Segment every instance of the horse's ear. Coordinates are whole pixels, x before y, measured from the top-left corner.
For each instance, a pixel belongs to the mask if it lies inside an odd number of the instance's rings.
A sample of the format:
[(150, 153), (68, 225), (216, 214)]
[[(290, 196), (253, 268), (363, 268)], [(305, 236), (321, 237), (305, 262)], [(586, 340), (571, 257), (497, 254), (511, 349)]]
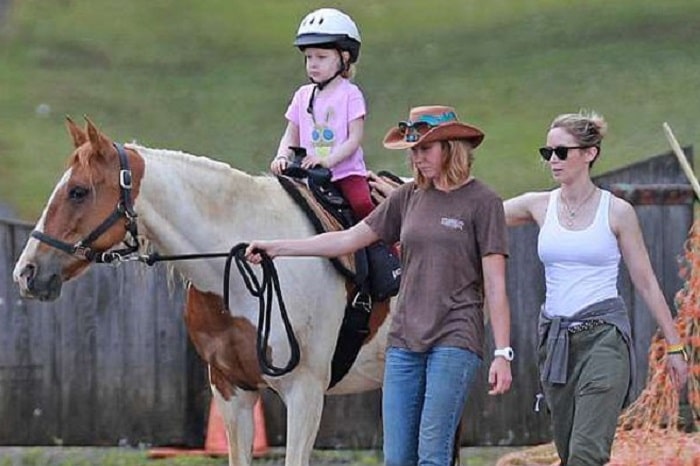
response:
[(106, 136), (93, 124), (89, 118), (85, 117), (87, 124), (87, 136), (89, 141), (95, 150), (102, 154), (108, 154), (112, 148), (112, 141)]
[(76, 125), (70, 117), (66, 115), (66, 126), (72, 138), (73, 142), (74, 148), (77, 148), (84, 144), (87, 140), (87, 136), (83, 129)]

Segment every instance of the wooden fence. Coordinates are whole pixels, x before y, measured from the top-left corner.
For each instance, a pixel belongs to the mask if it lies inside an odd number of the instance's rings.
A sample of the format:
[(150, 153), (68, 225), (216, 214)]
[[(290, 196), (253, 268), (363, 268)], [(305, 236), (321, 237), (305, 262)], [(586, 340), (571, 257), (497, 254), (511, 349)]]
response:
[(169, 284), (165, 266), (149, 270), (138, 267), (93, 267), (81, 278), (65, 285), (60, 299), (53, 304), (21, 299), (11, 277), (13, 265), (31, 230), (29, 225), (3, 221), (0, 225), (0, 387), (0, 445), (66, 444), (71, 445), (116, 445), (120, 443), (169, 443), (194, 444), (201, 442), (208, 397), (204, 367), (190, 345), (182, 319), (184, 293), (181, 283)]
[[(83, 277), (64, 286), (62, 298), (52, 304), (21, 300), (11, 278), (12, 267), (28, 236), (31, 226), (11, 221), (0, 221), (0, 440), (0, 445), (79, 445), (154, 444), (202, 445), (209, 395), (205, 369), (188, 341), (181, 315), (185, 301), (181, 281), (168, 277), (165, 266), (149, 270), (132, 264), (120, 267), (94, 266)], [(535, 397), (539, 390), (535, 356), (537, 312), (544, 295), (542, 268), (536, 254), (537, 228), (530, 226), (510, 229), (511, 252), (507, 280), (512, 312), (512, 343), (518, 355), (513, 364), (514, 386), (508, 394), (497, 398), (486, 396), (486, 363), (463, 416), (463, 445), (522, 445), (544, 442), (551, 438), (547, 411), (533, 412)], [(599, 176), (595, 182), (634, 202), (653, 264), (669, 304), (682, 283), (678, 276), (677, 260), (693, 220), (693, 193), (674, 157), (669, 153)], [(376, 392), (328, 398), (316, 447), (375, 448), (381, 445), (380, 393)], [(642, 301), (633, 291), (623, 265), (619, 286), (631, 312), (639, 378), (634, 387), (636, 394), (643, 388), (647, 366), (647, 346), (656, 327)], [(275, 394), (264, 393), (268, 437), (271, 445), (285, 444), (285, 409)], [(685, 150), (692, 161), (692, 149)]]

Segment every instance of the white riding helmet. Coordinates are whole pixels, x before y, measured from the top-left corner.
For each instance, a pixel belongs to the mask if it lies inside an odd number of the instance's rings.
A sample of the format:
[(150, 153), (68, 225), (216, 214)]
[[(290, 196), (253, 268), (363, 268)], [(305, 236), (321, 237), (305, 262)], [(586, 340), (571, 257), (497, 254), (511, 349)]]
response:
[(294, 44), (302, 50), (307, 47), (335, 48), (350, 52), (350, 63), (356, 62), (359, 56), (361, 41), (359, 30), (353, 20), (346, 14), (334, 8), (321, 8), (310, 13), (304, 17), (299, 26)]

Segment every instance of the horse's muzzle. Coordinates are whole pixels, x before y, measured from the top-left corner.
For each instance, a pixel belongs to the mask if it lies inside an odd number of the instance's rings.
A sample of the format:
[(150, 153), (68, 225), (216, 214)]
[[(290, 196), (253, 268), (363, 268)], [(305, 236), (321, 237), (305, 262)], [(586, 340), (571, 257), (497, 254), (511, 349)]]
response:
[(52, 301), (57, 299), (60, 295), (63, 281), (60, 275), (56, 273), (42, 274), (38, 274), (36, 266), (27, 263), (17, 275), (16, 279), (20, 289), (20, 295), (25, 298), (38, 299), (41, 301)]

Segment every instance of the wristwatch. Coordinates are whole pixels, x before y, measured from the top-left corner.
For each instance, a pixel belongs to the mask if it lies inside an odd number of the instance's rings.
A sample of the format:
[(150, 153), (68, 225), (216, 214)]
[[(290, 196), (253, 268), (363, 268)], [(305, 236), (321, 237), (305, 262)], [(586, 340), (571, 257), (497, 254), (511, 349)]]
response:
[(511, 346), (502, 348), (494, 350), (494, 357), (502, 357), (507, 361), (513, 361), (514, 357), (514, 352)]

